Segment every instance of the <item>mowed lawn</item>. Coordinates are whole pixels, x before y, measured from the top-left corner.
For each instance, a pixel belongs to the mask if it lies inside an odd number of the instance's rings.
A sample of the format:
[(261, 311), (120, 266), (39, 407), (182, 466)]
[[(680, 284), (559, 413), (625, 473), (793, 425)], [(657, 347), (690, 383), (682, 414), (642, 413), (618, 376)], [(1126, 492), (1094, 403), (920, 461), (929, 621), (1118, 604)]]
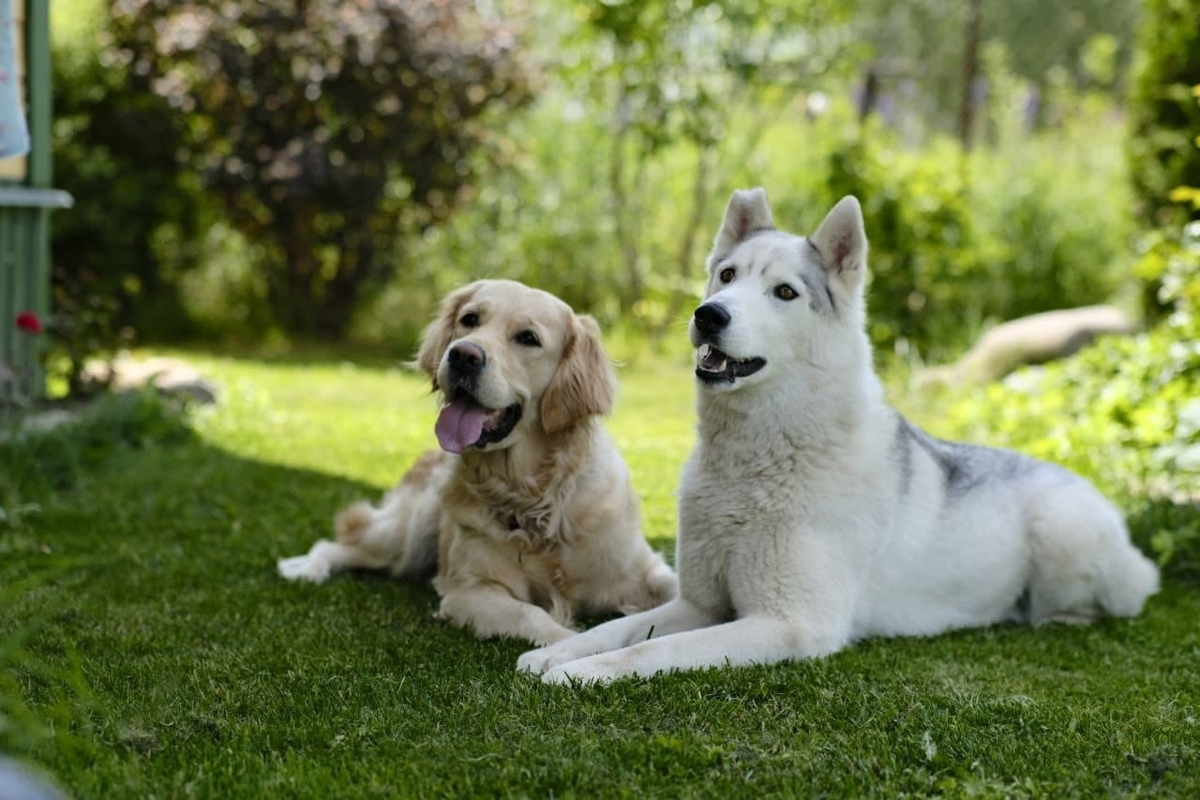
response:
[[(431, 443), (436, 406), (425, 381), (396, 367), (330, 363), (304, 364), (188, 356), (223, 387), (223, 403), (193, 416), (193, 434), (149, 436), (132, 445), (99, 446), (66, 488), (25, 499), (39, 506), (0, 531), (0, 742), (43, 765), (68, 792), (83, 797), (302, 797), (488, 795), (690, 796), (966, 794), (1060, 796), (1104, 793), (1196, 796), (1200, 789), (1200, 592), (1194, 583), (1172, 576), (1141, 618), (1081, 628), (1004, 626), (925, 639), (869, 641), (822, 661), (675, 675), (590, 689), (549, 688), (514, 669), (521, 641), (481, 641), (432, 617), (438, 601), (431, 587), (362, 574), (340, 576), (319, 587), (290, 584), (275, 576), (274, 559), (302, 551), (329, 531), (332, 512), (348, 501), (381, 493)], [(671, 548), (679, 470), (695, 436), (690, 368), (679, 362), (646, 362), (623, 370), (618, 410), (610, 423), (643, 498), (646, 534), (661, 548)]]

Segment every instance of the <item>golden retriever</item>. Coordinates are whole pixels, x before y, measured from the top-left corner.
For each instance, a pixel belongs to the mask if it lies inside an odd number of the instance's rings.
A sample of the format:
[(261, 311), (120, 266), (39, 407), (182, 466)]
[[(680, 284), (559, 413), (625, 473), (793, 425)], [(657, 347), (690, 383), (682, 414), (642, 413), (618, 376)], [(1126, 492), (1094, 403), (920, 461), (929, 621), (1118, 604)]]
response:
[(485, 280), (465, 286), (445, 298), (439, 316), (426, 330), (416, 363), (431, 378), (444, 403), (435, 427), (442, 450), (425, 453), (377, 507), (361, 501), (341, 511), (335, 519), (336, 541), (319, 540), (306, 555), (279, 560), (279, 573), (288, 579), (321, 582), (334, 572), (346, 568), (388, 569), (395, 576), (414, 577), (436, 569), (435, 586), (441, 597), (440, 616), (485, 637), (510, 636), (543, 645), (569, 637), (572, 616), (645, 610), (675, 597), (676, 576), (642, 536), (638, 501), (622, 458), (600, 424), (599, 416), (610, 412), (617, 381), (593, 318), (578, 315), (553, 295), (507, 280)]

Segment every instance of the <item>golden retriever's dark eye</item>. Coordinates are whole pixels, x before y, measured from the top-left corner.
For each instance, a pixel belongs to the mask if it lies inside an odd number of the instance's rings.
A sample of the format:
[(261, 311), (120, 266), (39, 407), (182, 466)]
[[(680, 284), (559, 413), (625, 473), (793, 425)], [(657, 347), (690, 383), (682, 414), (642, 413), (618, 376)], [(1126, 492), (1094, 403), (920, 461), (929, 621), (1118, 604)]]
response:
[(478, 314), (474, 312), (468, 312), (461, 317), (459, 321), (462, 326), (468, 328), (473, 328), (478, 326), (479, 322)]
[(783, 284), (776, 287), (774, 291), (775, 296), (782, 300), (789, 301), (796, 299), (799, 295), (794, 288), (787, 284)]
[(514, 335), (514, 341), (517, 343), (527, 347), (541, 347), (540, 341), (535, 333), (530, 330), (524, 330)]
[(736, 274), (735, 268), (728, 267), (720, 271), (719, 278), (722, 283), (728, 283), (732, 282)]

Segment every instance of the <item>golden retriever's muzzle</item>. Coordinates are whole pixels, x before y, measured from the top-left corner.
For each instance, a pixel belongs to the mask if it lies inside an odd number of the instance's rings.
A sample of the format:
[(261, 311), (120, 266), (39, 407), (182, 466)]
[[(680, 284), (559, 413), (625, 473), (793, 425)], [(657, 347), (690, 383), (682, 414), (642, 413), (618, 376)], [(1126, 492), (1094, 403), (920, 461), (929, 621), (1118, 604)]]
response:
[(506, 439), (520, 420), (523, 411), (518, 403), (499, 409), (488, 408), (477, 400), (479, 379), (487, 365), (487, 353), (479, 345), (468, 342), (458, 342), (447, 353), (447, 383), (445, 390), (448, 402), (441, 408), (435, 429), (440, 444), (447, 452), (462, 453), (473, 447), (482, 447)]
[(468, 342), (459, 342), (450, 349), (447, 356), (451, 380), (457, 385), (464, 385), (474, 383), (487, 364), (486, 352), (478, 345)]

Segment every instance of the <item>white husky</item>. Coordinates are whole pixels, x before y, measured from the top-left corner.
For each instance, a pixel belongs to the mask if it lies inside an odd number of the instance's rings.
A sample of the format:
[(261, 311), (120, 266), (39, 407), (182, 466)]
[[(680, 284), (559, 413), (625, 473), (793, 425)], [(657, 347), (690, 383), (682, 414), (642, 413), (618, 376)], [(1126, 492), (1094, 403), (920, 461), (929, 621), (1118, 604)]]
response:
[(1157, 569), (1131, 543), (1121, 515), (1091, 484), (1064, 469), (1011, 452), (942, 441), (919, 430), (885, 404), (864, 331), (863, 287), (867, 247), (859, 203), (851, 196), (840, 201), (808, 239), (775, 230), (764, 190), (734, 191), (708, 263), (706, 301), (696, 310), (689, 333), (697, 350), (698, 444), (682, 474), (677, 560), (682, 596), (666, 605), (606, 624), (520, 657), (518, 668), (539, 673), (548, 683), (593, 682), (710, 666), (764, 663), (828, 655), (865, 636), (933, 635), (950, 629), (1012, 621), (1090, 621), (1102, 613), (1135, 616), (1158, 585)]

